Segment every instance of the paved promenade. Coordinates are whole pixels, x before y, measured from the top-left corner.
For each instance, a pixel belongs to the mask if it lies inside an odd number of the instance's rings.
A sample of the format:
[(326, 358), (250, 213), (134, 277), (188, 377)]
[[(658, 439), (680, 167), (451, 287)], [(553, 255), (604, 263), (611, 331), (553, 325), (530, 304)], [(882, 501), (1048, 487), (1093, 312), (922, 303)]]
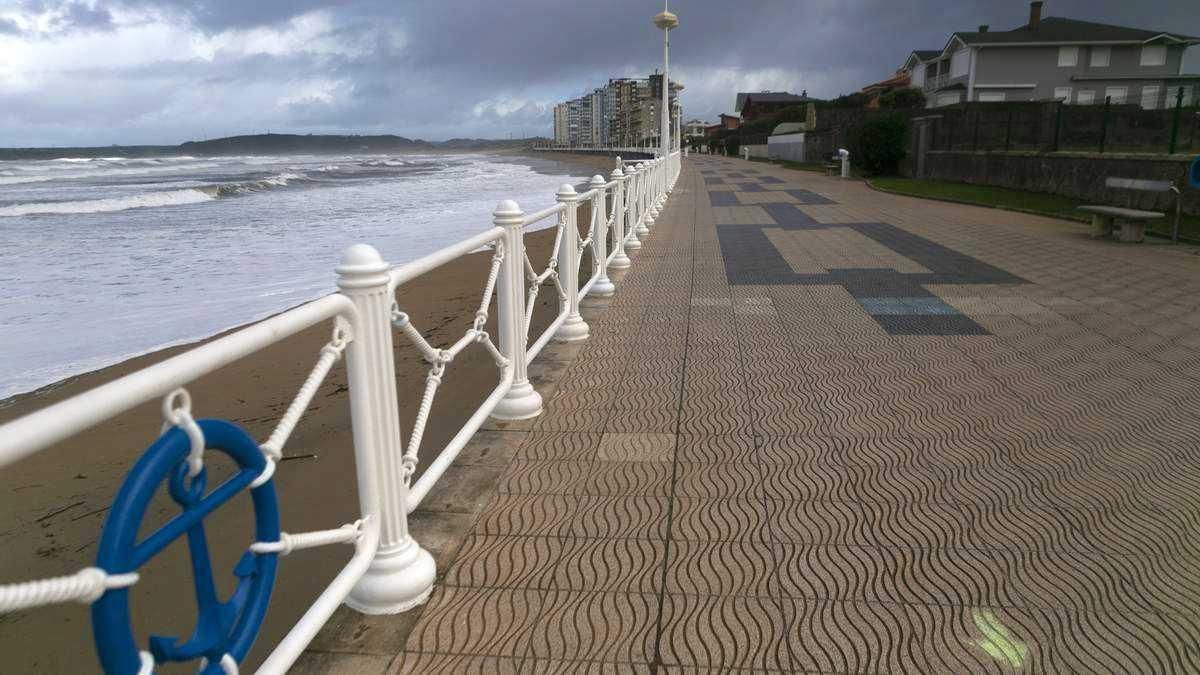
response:
[(613, 299), (588, 313), (593, 336), (581, 345), (557, 348), (565, 367), (538, 382), (548, 401), (540, 419), (486, 431), (464, 462), (484, 467), (470, 489), (456, 488), (470, 506), (439, 530), (414, 518), (416, 537), (436, 549), (442, 575), (427, 606), (410, 616), (362, 619), (343, 613), (305, 658), (308, 668), (354, 672), (687, 672), (697, 669), (828, 672), (1197, 672), (1200, 667), (1200, 260), (1190, 248), (1091, 241), (1084, 227), (1033, 216), (884, 195), (862, 184), (736, 160), (694, 157), (687, 161), (673, 196)]

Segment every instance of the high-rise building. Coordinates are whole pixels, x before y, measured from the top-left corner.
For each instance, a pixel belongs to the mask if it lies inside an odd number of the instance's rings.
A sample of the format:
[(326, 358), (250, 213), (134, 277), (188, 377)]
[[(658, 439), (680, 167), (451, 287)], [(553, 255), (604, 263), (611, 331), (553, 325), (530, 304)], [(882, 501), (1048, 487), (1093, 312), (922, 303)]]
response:
[[(612, 145), (640, 145), (658, 137), (660, 128), (659, 111), (661, 106), (662, 74), (655, 74), (645, 78), (611, 78), (606, 86), (596, 89), (580, 98), (555, 105), (555, 143), (589, 147)], [(683, 86), (671, 81), (670, 98), (673, 106)]]
[(560, 145), (564, 145), (569, 142), (568, 111), (568, 104), (564, 102), (554, 106), (554, 142)]

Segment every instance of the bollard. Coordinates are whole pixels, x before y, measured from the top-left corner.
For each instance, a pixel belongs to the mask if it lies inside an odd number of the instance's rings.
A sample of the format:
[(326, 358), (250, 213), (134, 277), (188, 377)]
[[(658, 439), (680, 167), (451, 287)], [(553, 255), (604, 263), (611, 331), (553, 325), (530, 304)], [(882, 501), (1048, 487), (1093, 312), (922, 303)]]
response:
[(838, 155), (841, 161), (841, 178), (850, 178), (850, 153), (845, 149), (838, 149)]
[(606, 182), (602, 176), (596, 174), (591, 180), (589, 187), (597, 192), (592, 202), (592, 213), (596, 226), (592, 234), (594, 244), (593, 249), (594, 256), (593, 265), (593, 271), (599, 274), (589, 292), (588, 296), (604, 297), (612, 295), (615, 291), (615, 286), (609, 278), (607, 273), (608, 241), (608, 214)]
[(577, 215), (578, 203), (578, 195), (570, 184), (562, 184), (556, 195), (556, 201), (565, 204), (563, 232), (559, 240), (559, 248), (557, 252), (559, 282), (562, 286), (566, 296), (564, 301), (567, 311), (565, 319), (554, 335), (554, 339), (561, 342), (572, 342), (586, 339), (589, 334), (589, 326), (583, 319), (579, 312), (579, 235)]
[(609, 265), (612, 269), (626, 269), (632, 264), (625, 251), (625, 224), (626, 220), (625, 187), (626, 179), (621, 169), (617, 168), (612, 172), (611, 178), (615, 183), (613, 191), (613, 243), (615, 254)]
[(504, 420), (528, 419), (542, 412), (542, 399), (528, 380), (526, 355), (528, 335), (525, 323), (525, 279), (523, 233), (524, 215), (517, 203), (511, 200), (504, 200), (498, 204), (493, 215), (494, 224), (505, 229), (503, 240), (505, 251), (497, 286), (498, 325), (500, 341), (499, 350), (510, 360), (513, 371), (513, 383), (491, 414), (493, 418)]
[(380, 524), (380, 542), (368, 569), (351, 590), (345, 601), (348, 606), (365, 614), (395, 614), (422, 604), (430, 593), (436, 574), (434, 559), (409, 535), (406, 509), (408, 486), (401, 466), (402, 448), (394, 363), (391, 312), (393, 299), (389, 293), (389, 266), (372, 246), (357, 244), (346, 249), (337, 268), (339, 290), (355, 304), (359, 320), (346, 353), (360, 507), (364, 516), (378, 516)]

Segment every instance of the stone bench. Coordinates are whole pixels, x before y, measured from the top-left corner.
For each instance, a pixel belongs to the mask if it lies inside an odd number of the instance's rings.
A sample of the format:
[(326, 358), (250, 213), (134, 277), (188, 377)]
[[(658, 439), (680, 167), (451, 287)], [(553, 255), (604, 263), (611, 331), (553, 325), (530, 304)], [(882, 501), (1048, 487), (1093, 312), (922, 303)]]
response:
[[(1085, 205), (1077, 207), (1081, 211), (1092, 213), (1093, 237), (1107, 237), (1113, 233), (1115, 221), (1121, 224), (1119, 240), (1123, 242), (1135, 243), (1144, 241), (1146, 222), (1165, 217), (1166, 213), (1101, 205)], [(1178, 235), (1178, 197), (1179, 191), (1171, 181), (1165, 181), (1110, 177), (1105, 180), (1106, 188), (1148, 192), (1174, 192), (1176, 196), (1176, 219), (1174, 240)]]
[(1078, 210), (1092, 213), (1093, 237), (1104, 237), (1111, 236), (1114, 230), (1114, 221), (1119, 221), (1121, 226), (1119, 240), (1123, 242), (1141, 242), (1144, 238), (1146, 222), (1155, 219), (1165, 217), (1163, 212), (1146, 211), (1116, 207), (1087, 205), (1078, 207)]
[(840, 164), (832, 162), (827, 162), (824, 164), (825, 176), (835, 176), (840, 175)]

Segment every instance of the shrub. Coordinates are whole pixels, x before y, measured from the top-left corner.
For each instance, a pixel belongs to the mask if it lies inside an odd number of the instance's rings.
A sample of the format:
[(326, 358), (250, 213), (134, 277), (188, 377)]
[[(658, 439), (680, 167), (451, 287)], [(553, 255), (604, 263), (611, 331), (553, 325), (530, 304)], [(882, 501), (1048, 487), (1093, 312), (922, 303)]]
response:
[(906, 118), (901, 114), (893, 113), (865, 120), (848, 134), (852, 165), (856, 166), (861, 173), (868, 176), (895, 174), (905, 154), (907, 130)]
[(879, 100), (881, 108), (896, 109), (907, 109), (924, 108), (926, 103), (926, 97), (922, 90), (914, 88), (904, 88), (891, 91), (882, 95)]

